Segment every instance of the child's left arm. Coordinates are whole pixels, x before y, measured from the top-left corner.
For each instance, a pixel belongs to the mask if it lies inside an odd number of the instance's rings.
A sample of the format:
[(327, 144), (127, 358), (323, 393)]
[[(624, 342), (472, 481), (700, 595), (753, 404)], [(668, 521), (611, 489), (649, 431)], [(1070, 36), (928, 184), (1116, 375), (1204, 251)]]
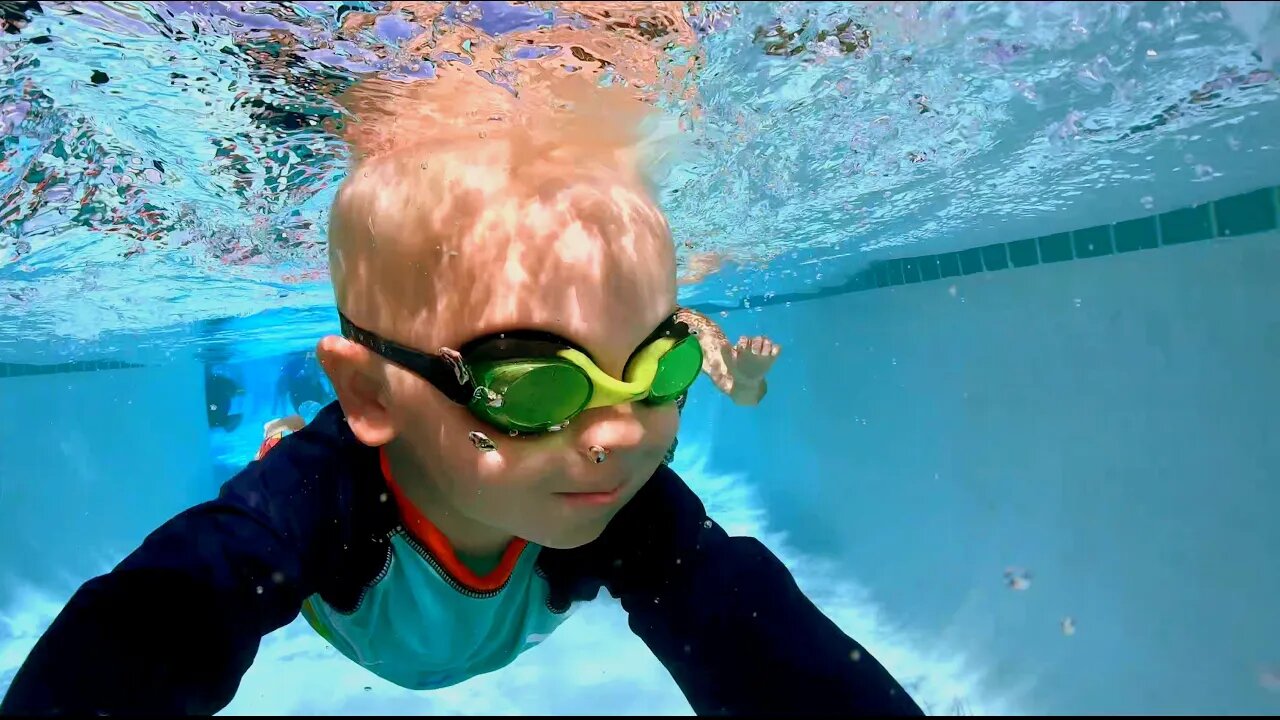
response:
[(553, 577), (563, 578), (558, 590), (579, 598), (594, 597), (591, 585), (602, 583), (627, 611), (630, 626), (670, 672), (697, 714), (758, 714), (923, 715), (913, 699), (870, 653), (840, 630), (802, 592), (787, 569), (762, 543), (751, 537), (732, 537), (707, 517), (702, 503), (675, 473), (663, 465), (595, 542), (571, 551), (545, 551), (540, 561)]
[(760, 402), (767, 391), (765, 376), (776, 360), (782, 347), (765, 336), (748, 337), (742, 336), (736, 345), (731, 344), (720, 326), (704, 314), (684, 307), (678, 313), (679, 317), (695, 331), (703, 351), (703, 371), (722, 392), (730, 397), (735, 404), (753, 406)]

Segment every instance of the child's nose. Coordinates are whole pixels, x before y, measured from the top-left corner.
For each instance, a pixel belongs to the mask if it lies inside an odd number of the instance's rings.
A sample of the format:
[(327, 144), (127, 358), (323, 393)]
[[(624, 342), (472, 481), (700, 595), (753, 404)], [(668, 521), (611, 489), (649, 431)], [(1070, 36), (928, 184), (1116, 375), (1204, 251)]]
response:
[(644, 427), (635, 412), (635, 405), (630, 403), (591, 409), (581, 414), (571, 425), (577, 427), (579, 440), (583, 447), (598, 446), (612, 452), (622, 451), (640, 446), (643, 442), (645, 433)]

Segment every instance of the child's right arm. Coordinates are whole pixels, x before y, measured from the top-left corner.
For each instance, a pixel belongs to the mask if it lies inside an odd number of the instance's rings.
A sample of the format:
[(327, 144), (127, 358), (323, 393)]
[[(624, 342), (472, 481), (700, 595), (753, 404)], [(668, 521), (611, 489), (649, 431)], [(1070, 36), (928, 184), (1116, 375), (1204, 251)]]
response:
[(340, 464), (326, 438), (305, 431), (288, 437), (263, 460), (252, 463), (222, 488), (218, 498), (190, 509), (165, 522), (111, 572), (87, 581), (73, 596), (35, 646), (14, 678), (0, 708), (2, 714), (213, 714), (229, 703), (258, 649), (260, 638), (296, 618), (303, 599), (327, 584), (349, 526), (341, 510), (348, 491), (334, 466)]

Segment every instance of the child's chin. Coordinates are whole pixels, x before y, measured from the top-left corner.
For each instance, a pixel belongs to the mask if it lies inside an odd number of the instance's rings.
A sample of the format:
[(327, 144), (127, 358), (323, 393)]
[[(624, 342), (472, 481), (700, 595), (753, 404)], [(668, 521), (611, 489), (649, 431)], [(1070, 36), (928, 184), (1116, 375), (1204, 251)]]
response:
[(612, 514), (608, 517), (601, 518), (596, 522), (576, 524), (572, 527), (557, 528), (553, 531), (546, 533), (546, 537), (535, 543), (547, 548), (562, 550), (570, 550), (593, 542), (602, 534)]

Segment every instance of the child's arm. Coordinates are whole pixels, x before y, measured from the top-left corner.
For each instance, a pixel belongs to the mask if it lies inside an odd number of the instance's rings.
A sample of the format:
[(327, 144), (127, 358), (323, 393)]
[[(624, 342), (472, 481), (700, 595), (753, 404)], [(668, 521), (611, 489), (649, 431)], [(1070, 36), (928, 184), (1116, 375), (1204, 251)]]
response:
[(688, 308), (682, 308), (677, 315), (696, 332), (703, 352), (703, 371), (718, 389), (739, 405), (758, 405), (767, 391), (765, 377), (781, 350), (781, 346), (762, 336), (749, 339), (744, 336), (740, 338), (736, 346), (731, 344), (720, 326), (704, 314)]
[(337, 474), (321, 469), (336, 464), (326, 444), (305, 432), (287, 438), (263, 460), (253, 463), (224, 486), (218, 498), (185, 511), (163, 524), (111, 572), (88, 581), (75, 593), (31, 651), (0, 704), (1, 714), (213, 714), (229, 703), (257, 651), (261, 637), (295, 619), (303, 599), (323, 586), (343, 540)]
[(750, 537), (731, 537), (707, 517), (701, 502), (674, 472), (662, 466), (635, 498), (622, 509), (597, 542), (545, 559), (549, 569), (559, 565), (567, 575), (597, 576), (628, 612), (630, 626), (668, 669), (697, 714), (754, 714), (923, 715), (911, 697), (872, 655), (846, 635), (805, 596), (781, 562), (760, 542)]

